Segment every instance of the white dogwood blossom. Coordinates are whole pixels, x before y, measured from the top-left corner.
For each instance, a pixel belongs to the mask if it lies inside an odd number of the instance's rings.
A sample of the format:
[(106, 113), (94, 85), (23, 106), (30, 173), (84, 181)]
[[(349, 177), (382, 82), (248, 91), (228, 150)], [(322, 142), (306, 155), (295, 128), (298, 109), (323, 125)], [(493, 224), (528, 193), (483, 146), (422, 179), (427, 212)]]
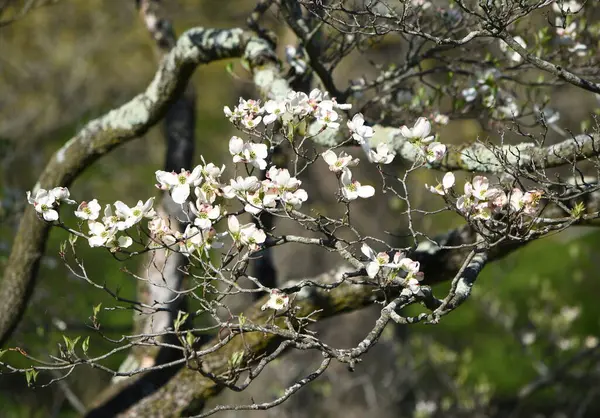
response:
[(158, 183), (156, 187), (162, 190), (169, 190), (172, 198), (175, 203), (182, 204), (187, 200), (190, 194), (191, 187), (199, 185), (201, 181), (202, 166), (196, 166), (192, 172), (182, 169), (180, 173), (178, 174), (174, 172), (167, 172), (159, 170), (155, 172)]
[(343, 171), (347, 167), (356, 166), (360, 160), (356, 159), (342, 151), (338, 157), (333, 150), (328, 150), (321, 154), (324, 160), (329, 166), (329, 170), (333, 172), (339, 172)]
[(289, 296), (278, 289), (272, 289), (267, 302), (263, 306), (262, 304), (261, 310), (272, 309), (276, 311), (286, 310), (289, 306)]
[(257, 144), (250, 142), (245, 143), (242, 139), (234, 135), (229, 142), (229, 150), (233, 158), (233, 163), (249, 163), (261, 170), (265, 169), (267, 165), (266, 159), (268, 156), (268, 149), (266, 144)]
[(135, 206), (130, 208), (124, 203), (120, 201), (116, 201), (114, 204), (116, 211), (116, 216), (120, 219), (116, 224), (116, 228), (119, 230), (124, 230), (129, 228), (141, 221), (144, 218), (151, 218), (155, 216), (155, 212), (153, 208), (154, 197), (153, 197), (144, 202), (140, 200)]
[(425, 144), (433, 141), (434, 137), (433, 135), (430, 135), (431, 131), (431, 125), (429, 121), (424, 117), (419, 117), (412, 128), (409, 128), (405, 125), (400, 127), (400, 134), (407, 140), (412, 143)]
[(77, 209), (74, 213), (76, 217), (86, 220), (96, 220), (99, 216), (101, 208), (97, 200), (98, 199), (94, 199), (89, 202), (84, 201), (79, 205)]
[(362, 144), (370, 138), (374, 136), (374, 132), (373, 128), (368, 126), (364, 125), (364, 119), (362, 113), (358, 113), (353, 116), (352, 120), (347, 121), (347, 126), (352, 134), (352, 138), (360, 144)]
[(371, 162), (378, 164), (388, 164), (392, 162), (396, 154), (390, 151), (389, 146), (385, 143), (379, 143), (375, 150), (371, 149), (368, 155)]
[(434, 187), (429, 185), (425, 184), (425, 186), (430, 192), (435, 193), (441, 195), (445, 195), (447, 191), (453, 187), (455, 183), (455, 175), (451, 172), (447, 172), (444, 176), (441, 183)]
[(375, 190), (372, 186), (366, 185), (362, 185), (357, 181), (352, 181), (352, 173), (347, 167), (342, 173), (340, 179), (342, 187), (341, 190), (343, 196), (347, 201), (351, 201), (356, 199), (359, 197), (364, 198), (368, 198), (374, 196)]

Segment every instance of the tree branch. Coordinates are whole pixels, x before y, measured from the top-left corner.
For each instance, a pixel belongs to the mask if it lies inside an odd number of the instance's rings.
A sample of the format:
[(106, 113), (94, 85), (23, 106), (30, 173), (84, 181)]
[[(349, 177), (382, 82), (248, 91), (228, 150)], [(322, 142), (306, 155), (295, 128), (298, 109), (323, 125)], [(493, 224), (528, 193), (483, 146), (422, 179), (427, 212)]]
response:
[[(241, 29), (224, 30), (197, 28), (184, 32), (175, 46), (163, 59), (155, 76), (146, 91), (119, 108), (112, 110), (105, 115), (88, 123), (83, 129), (55, 153), (40, 176), (33, 190), (61, 186), (68, 187), (82, 171), (99, 158), (120, 145), (143, 134), (163, 117), (170, 106), (184, 90), (191, 75), (198, 65), (220, 59), (244, 56), (251, 62), (260, 61), (262, 57), (256, 51), (265, 42), (247, 34)], [(32, 206), (28, 206), (23, 216), (8, 260), (0, 290), (0, 298), (5, 301), (0, 308), (0, 346), (4, 345), (21, 318), (34, 286), (40, 259), (44, 251), (50, 225), (39, 221)]]

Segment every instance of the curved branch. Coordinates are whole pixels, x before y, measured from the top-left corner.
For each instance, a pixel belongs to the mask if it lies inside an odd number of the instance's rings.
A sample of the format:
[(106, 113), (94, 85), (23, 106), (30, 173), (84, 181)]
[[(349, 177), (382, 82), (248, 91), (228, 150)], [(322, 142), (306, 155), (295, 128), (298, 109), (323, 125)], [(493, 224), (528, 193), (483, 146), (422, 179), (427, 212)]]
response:
[[(163, 117), (170, 106), (184, 90), (191, 75), (198, 65), (225, 58), (240, 57), (243, 53), (250, 59), (257, 56), (253, 51), (264, 42), (246, 34), (242, 29), (223, 30), (196, 28), (183, 33), (175, 46), (163, 59), (154, 78), (146, 90), (118, 109), (112, 110), (105, 115), (88, 123), (83, 129), (55, 153), (39, 178), (34, 189), (61, 186), (68, 187), (82, 171), (99, 158), (120, 145), (143, 134)], [(23, 215), (6, 267), (0, 290), (0, 297), (4, 302), (0, 307), (0, 346), (4, 345), (21, 318), (34, 285), (40, 259), (44, 251), (50, 225), (39, 221), (33, 209), (30, 205)]]

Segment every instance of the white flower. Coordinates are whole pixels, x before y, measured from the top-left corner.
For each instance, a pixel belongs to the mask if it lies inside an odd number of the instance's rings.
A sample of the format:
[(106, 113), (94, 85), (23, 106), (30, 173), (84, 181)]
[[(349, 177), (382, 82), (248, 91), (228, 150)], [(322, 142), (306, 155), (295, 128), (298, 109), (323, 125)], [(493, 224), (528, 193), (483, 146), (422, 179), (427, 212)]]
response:
[(239, 176), (235, 179), (230, 179), (230, 185), (223, 188), (223, 193), (224, 197), (230, 199), (236, 197), (245, 197), (247, 193), (252, 193), (260, 188), (260, 183), (256, 177), (252, 176), (245, 178)]
[(190, 193), (190, 187), (199, 185), (201, 181), (202, 166), (198, 166), (190, 173), (189, 171), (182, 169), (180, 175), (174, 172), (156, 171), (156, 178), (158, 182), (157, 187), (163, 190), (170, 190), (172, 199), (175, 203), (182, 204), (186, 201)]
[(374, 195), (375, 190), (372, 186), (366, 185), (362, 185), (357, 181), (352, 181), (352, 172), (347, 168), (342, 172), (341, 179), (342, 187), (341, 191), (344, 198), (349, 201), (355, 200), (359, 197), (364, 198), (368, 198)]
[(374, 135), (374, 131), (371, 127), (364, 125), (364, 119), (362, 113), (358, 113), (353, 116), (352, 121), (347, 121), (348, 128), (352, 134), (353, 139), (360, 144), (362, 144)]
[(278, 311), (287, 309), (289, 305), (289, 296), (278, 289), (272, 289), (268, 300), (261, 308), (261, 310), (272, 309)]
[(303, 189), (299, 189), (294, 192), (285, 191), (281, 197), (282, 202), (287, 206), (285, 207), (290, 207), (295, 210), (300, 209), (302, 203), (306, 201), (308, 198), (307, 192)]
[(107, 228), (103, 223), (94, 221), (89, 221), (88, 225), (90, 233), (88, 240), (90, 247), (99, 247), (104, 246), (108, 242), (113, 241), (116, 233), (116, 228), (113, 227)]
[(445, 195), (447, 191), (454, 186), (455, 182), (455, 175), (451, 172), (447, 172), (442, 179), (442, 183), (437, 185), (436, 187), (430, 186), (426, 184), (425, 186), (430, 192), (435, 193), (441, 195)]
[(264, 110), (268, 113), (263, 119), (263, 123), (266, 125), (272, 123), (283, 115), (286, 111), (286, 101), (281, 101), (270, 100), (265, 103)]
[(499, 211), (508, 203), (508, 199), (506, 193), (502, 190), (497, 188), (493, 188), (488, 190), (486, 196), (489, 202), (494, 210)]
[(305, 93), (301, 92), (289, 92), (287, 99), (287, 110), (292, 114), (301, 118), (313, 112), (313, 107), (309, 103), (309, 98)]
[(131, 227), (140, 221), (145, 217), (147, 218), (151, 218), (156, 214), (152, 207), (153, 205), (154, 197), (147, 199), (147, 202), (138, 201), (137, 205), (131, 208), (121, 201), (116, 201), (114, 205), (116, 209), (116, 215), (123, 220), (116, 223), (117, 230), (124, 230)]
[(577, 22), (573, 21), (568, 25), (565, 26), (565, 23), (562, 17), (558, 17), (555, 19), (556, 33), (561, 44), (572, 44), (577, 36)]
[(463, 89), (461, 93), (467, 103), (473, 102), (477, 97), (478, 94), (477, 89), (473, 88), (475, 87), (469, 87), (471, 88)]
[(253, 223), (250, 223), (240, 228), (240, 242), (245, 245), (247, 245), (252, 252), (258, 249), (260, 244), (264, 243), (266, 239), (266, 235), (264, 231), (256, 227)]
[(268, 149), (266, 144), (255, 144), (251, 142), (246, 143), (240, 138), (234, 135), (229, 142), (229, 150), (233, 158), (234, 163), (242, 162), (245, 163), (249, 163), (261, 170), (265, 169), (267, 164), (265, 160), (268, 155)]
[[(522, 62), (522, 58), (520, 54), (513, 50), (502, 40), (500, 40), (500, 48), (502, 52), (506, 54), (509, 59), (510, 60), (516, 63)], [(523, 39), (519, 36), (515, 36), (514, 39), (518, 44), (524, 48), (527, 48), (527, 45)]]
[(204, 166), (203, 166), (201, 171), (203, 176), (208, 179), (213, 180), (218, 180), (225, 169), (225, 165), (224, 165), (220, 168), (216, 166), (216, 165), (212, 163), (209, 163)]
[(266, 177), (272, 181), (274, 186), (281, 192), (288, 191), (294, 191), (301, 185), (301, 181), (296, 178), (297, 177), (292, 177), (287, 169), (278, 169), (273, 165), (268, 171)]
[(472, 188), (472, 195), (479, 200), (483, 201), (487, 199), (487, 195), (489, 187), (489, 181), (486, 177), (482, 176), (474, 176), (472, 183), (473, 190)]
[(212, 224), (212, 221), (216, 220), (220, 215), (221, 211), (219, 205), (212, 206), (212, 205), (203, 203), (199, 200), (197, 200), (196, 205), (190, 202), (190, 211), (197, 217), (194, 220), (194, 225), (198, 226), (200, 229), (205, 230), (211, 228)]
[(413, 261), (412, 259), (406, 257), (401, 259), (398, 263), (398, 267), (405, 271), (407, 275), (406, 279), (408, 280), (419, 273), (420, 265), (421, 264), (417, 261)]
[(488, 202), (483, 202), (476, 204), (473, 208), (472, 218), (474, 219), (487, 220), (491, 219), (492, 213), (491, 209)]
[(376, 150), (369, 150), (369, 160), (374, 163), (379, 164), (388, 164), (392, 162), (395, 156), (395, 154), (389, 150), (389, 146), (384, 143), (379, 143), (376, 148)]
[(428, 143), (432, 141), (434, 137), (430, 135), (431, 129), (431, 124), (427, 119), (423, 117), (419, 117), (412, 128), (409, 128), (405, 125), (400, 128), (400, 132), (403, 137), (407, 140), (414, 142)]
[(369, 260), (365, 267), (366, 267), (367, 274), (370, 278), (374, 278), (377, 274), (382, 266), (389, 265), (389, 256), (386, 252), (381, 252), (376, 254), (365, 242), (361, 247), (361, 251)]
[(557, 0), (552, 6), (553, 10), (557, 13), (562, 14), (572, 14), (577, 13), (581, 10), (582, 6), (578, 1), (574, 0)]
[(325, 105), (325, 103), (331, 103), (331, 101), (325, 101), (320, 103), (319, 103), (317, 111), (315, 116), (318, 122), (328, 128), (334, 129), (338, 129), (340, 125), (337, 121), (338, 117), (339, 117), (336, 111), (333, 110), (332, 105)]
[(53, 208), (56, 203), (56, 196), (44, 189), (38, 189), (34, 197), (32, 197), (31, 192), (27, 191), (27, 198), (28, 202), (34, 206), (35, 211), (41, 215), (45, 221), (49, 222), (58, 220), (59, 216), (57, 211)]
[(424, 10), (428, 9), (432, 5), (430, 1), (426, 0), (411, 0), (411, 4), (415, 7), (422, 8), (420, 9)]
[(104, 218), (103, 216), (102, 221), (107, 227), (111, 227), (116, 226), (116, 224), (119, 220), (118, 216), (114, 215), (112, 211), (111, 205), (107, 204), (105, 207), (104, 212)]
[(93, 199), (92, 201), (88, 202), (83, 201), (78, 207), (76, 211), (74, 212), (75, 216), (81, 219), (88, 220), (95, 220), (98, 218), (101, 208), (101, 207), (98, 203), (97, 199)]
[(248, 203), (245, 205), (244, 210), (249, 213), (256, 215), (261, 212), (265, 208), (275, 208), (278, 195), (270, 193), (265, 193), (260, 190), (258, 190), (253, 193), (248, 193), (245, 198)]
[(235, 244), (240, 245), (248, 245), (251, 251), (256, 250), (260, 244), (264, 243), (266, 239), (266, 235), (263, 230), (259, 229), (252, 223), (241, 226), (235, 216), (228, 216), (228, 230)]
[(179, 242), (180, 252), (188, 257), (195, 252), (203, 245), (204, 239), (202, 231), (196, 227), (188, 224)]
[(423, 295), (422, 289), (421, 289), (419, 281), (416, 278), (412, 277), (404, 281), (405, 288), (402, 290), (401, 295), (408, 296), (416, 295), (421, 296)]
[(349, 155), (342, 151), (338, 157), (333, 150), (328, 150), (321, 154), (325, 161), (329, 166), (329, 170), (333, 172), (340, 172), (344, 169), (349, 166), (356, 166), (358, 163), (358, 159), (354, 159)]
[(56, 187), (52, 189), (51, 189), (49, 193), (58, 201), (60, 202), (64, 202), (70, 204), (75, 204), (77, 203), (73, 200), (69, 199), (70, 195), (70, 194), (69, 190), (65, 187)]
[(435, 123), (442, 125), (446, 125), (448, 124), (450, 119), (449, 118), (447, 115), (442, 114), (438, 112), (436, 112), (433, 119)]
[(263, 117), (259, 116), (248, 115), (244, 117), (243, 117), (241, 121), (243, 126), (250, 130), (255, 129), (260, 123)]
[(446, 152), (446, 145), (442, 144), (438, 142), (431, 142), (427, 147), (425, 152), (425, 156), (426, 160), (430, 163), (438, 162), (442, 159)]

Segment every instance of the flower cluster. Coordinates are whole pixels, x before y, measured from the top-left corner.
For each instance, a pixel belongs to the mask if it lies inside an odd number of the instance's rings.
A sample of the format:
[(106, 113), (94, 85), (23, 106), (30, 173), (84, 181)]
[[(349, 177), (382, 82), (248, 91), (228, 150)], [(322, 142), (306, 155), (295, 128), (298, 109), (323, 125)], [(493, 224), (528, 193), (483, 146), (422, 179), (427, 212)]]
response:
[(400, 128), (400, 135), (406, 140), (413, 144), (421, 153), (423, 155), (427, 162), (432, 163), (440, 161), (446, 153), (446, 146), (438, 142), (434, 142), (434, 137), (431, 133), (431, 123), (424, 117), (419, 117), (412, 128), (410, 128), (405, 125)]
[(69, 204), (75, 204), (76, 202), (70, 199), (70, 193), (68, 189), (64, 187), (57, 187), (50, 190), (38, 189), (34, 196), (29, 190), (27, 193), (27, 199), (29, 203), (33, 205), (37, 213), (46, 221), (50, 222), (58, 220), (59, 216), (58, 212), (56, 209), (60, 204), (62, 202)]
[[(498, 213), (509, 208), (515, 213), (534, 216), (537, 212), (542, 193), (536, 190), (525, 192), (517, 188), (513, 188), (508, 195), (504, 190), (498, 187), (490, 187), (489, 179), (483, 176), (475, 176), (471, 182), (466, 182), (464, 186), (464, 194), (458, 197), (456, 204), (457, 209), (466, 215), (470, 215), (473, 219), (490, 220), (493, 213)], [(430, 192), (445, 196), (454, 185), (455, 181), (455, 177), (453, 173), (446, 173), (441, 183), (434, 187), (427, 185), (425, 186)]]
[(234, 135), (229, 142), (229, 149), (230, 153), (233, 157), (233, 163), (248, 163), (261, 170), (265, 169), (267, 165), (266, 159), (268, 156), (267, 144), (257, 144), (250, 142), (245, 142), (240, 138)]
[(278, 120), (285, 122), (298, 122), (307, 117), (313, 117), (322, 128), (338, 129), (340, 125), (338, 121), (339, 117), (337, 110), (347, 110), (351, 108), (351, 104), (339, 104), (334, 98), (329, 99), (328, 94), (314, 88), (308, 95), (302, 92), (290, 92), (284, 100), (269, 100), (262, 107), (260, 101), (239, 99), (239, 104), (233, 109), (227, 106), (224, 107), (224, 114), (233, 124), (239, 124), (245, 128), (251, 130), (256, 129), (261, 122), (266, 126), (271, 124)]
[(325, 161), (329, 166), (330, 171), (335, 172), (339, 177), (341, 185), (341, 193), (345, 200), (350, 201), (355, 200), (360, 197), (363, 198), (368, 198), (374, 195), (375, 190), (372, 186), (364, 185), (357, 181), (352, 179), (352, 173), (349, 167), (358, 165), (358, 159), (354, 159), (342, 151), (338, 157), (331, 149), (323, 153), (322, 156)]
[(420, 294), (419, 279), (422, 279), (422, 273), (419, 272), (420, 267), (420, 263), (404, 256), (402, 252), (396, 252), (390, 262), (390, 255), (385, 252), (375, 253), (373, 249), (367, 244), (363, 244), (360, 251), (370, 260), (366, 263), (365, 267), (368, 277), (375, 278), (382, 268), (390, 269), (393, 274), (403, 272), (404, 282), (406, 289), (412, 294)]
[(265, 180), (259, 181), (257, 177), (251, 176), (245, 178), (240, 176), (235, 179), (231, 179), (229, 185), (222, 188), (222, 193), (225, 198), (230, 199), (237, 198), (241, 200), (245, 203), (245, 211), (256, 215), (266, 208), (275, 208), (278, 201), (287, 209), (292, 209), (297, 210), (308, 198), (306, 191), (299, 188), (301, 181), (291, 175), (287, 169), (281, 169), (273, 166), (267, 171)]

